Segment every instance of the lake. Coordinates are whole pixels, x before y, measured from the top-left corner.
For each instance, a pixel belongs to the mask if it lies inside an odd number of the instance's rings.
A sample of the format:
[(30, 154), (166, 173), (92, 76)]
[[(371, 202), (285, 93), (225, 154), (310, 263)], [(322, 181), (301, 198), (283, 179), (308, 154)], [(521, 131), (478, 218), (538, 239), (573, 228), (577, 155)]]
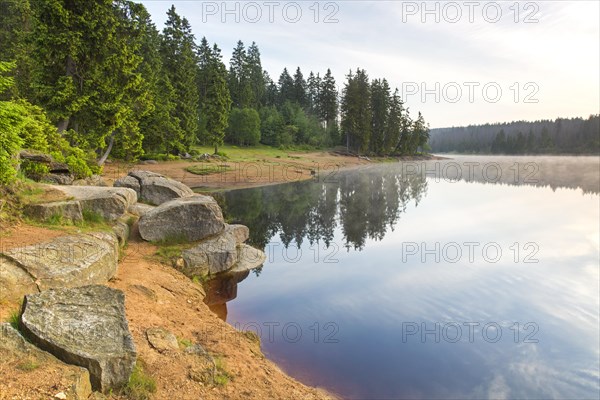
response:
[(378, 164), (362, 169), (341, 172), (325, 166), (314, 180), (226, 192), (218, 196), (228, 221), (250, 226), (252, 244), (263, 249), (269, 258), (260, 270), (211, 282), (207, 299), (212, 310), (238, 328), (259, 333), (264, 353), (292, 376), (309, 385), (320, 386), (347, 399), (556, 398), (599, 398), (599, 335), (600, 159), (596, 157), (552, 157), (452, 156), (451, 160)]

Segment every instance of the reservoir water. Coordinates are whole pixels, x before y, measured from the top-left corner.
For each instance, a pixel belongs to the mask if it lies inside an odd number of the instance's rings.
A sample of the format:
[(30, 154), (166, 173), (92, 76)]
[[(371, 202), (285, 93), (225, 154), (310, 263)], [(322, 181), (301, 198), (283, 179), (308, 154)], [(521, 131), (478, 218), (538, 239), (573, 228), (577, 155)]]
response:
[(443, 399), (484, 398), (591, 399), (600, 397), (599, 369), (600, 159), (596, 157), (488, 157), (452, 156), (451, 160), (381, 164), (352, 171), (323, 170), (314, 180), (226, 192), (219, 199), (228, 220), (250, 226), (252, 244), (264, 249), (269, 259), (260, 270), (240, 276), (228, 276), (211, 283), (208, 300), (212, 309), (237, 328), (259, 333), (264, 353), (288, 373), (306, 384), (322, 387), (347, 399)]

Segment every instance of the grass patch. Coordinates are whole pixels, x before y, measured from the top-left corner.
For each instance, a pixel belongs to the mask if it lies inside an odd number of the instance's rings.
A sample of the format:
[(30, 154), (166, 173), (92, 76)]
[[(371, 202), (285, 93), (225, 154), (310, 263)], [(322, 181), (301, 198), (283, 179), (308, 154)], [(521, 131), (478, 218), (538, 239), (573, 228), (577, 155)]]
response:
[(95, 224), (99, 224), (105, 222), (105, 221), (101, 214), (100, 214), (89, 209), (83, 209), (82, 212), (83, 220), (87, 223)]
[(123, 390), (123, 392), (129, 399), (136, 400), (147, 400), (152, 398), (152, 394), (156, 392), (156, 380), (145, 372), (141, 360), (138, 360), (130, 376), (127, 384)]
[(36, 361), (32, 360), (26, 360), (16, 365), (16, 368), (22, 371), (26, 372), (30, 372), (36, 369), (40, 366)]
[(194, 245), (187, 242), (180, 242), (182, 243), (168, 244), (164, 244), (156, 243), (158, 246), (157, 250), (151, 258), (163, 264), (174, 266), (176, 262), (181, 256), (182, 252)]
[(55, 226), (60, 225), (64, 225), (65, 223), (61, 214), (54, 214), (50, 216), (45, 222), (47, 224)]
[(228, 165), (224, 164), (197, 164), (186, 168), (186, 171), (196, 175), (199, 175), (203, 176), (215, 174), (222, 173), (226, 172), (232, 168)]
[(12, 327), (16, 330), (20, 329), (19, 328), (20, 312), (21, 311), (15, 310), (11, 312), (9, 316), (8, 321)]
[(217, 386), (225, 386), (229, 381), (233, 379), (232, 375), (226, 371), (225, 366), (223, 360), (221, 356), (215, 356), (214, 358), (216, 370), (216, 375), (215, 373), (214, 381)]

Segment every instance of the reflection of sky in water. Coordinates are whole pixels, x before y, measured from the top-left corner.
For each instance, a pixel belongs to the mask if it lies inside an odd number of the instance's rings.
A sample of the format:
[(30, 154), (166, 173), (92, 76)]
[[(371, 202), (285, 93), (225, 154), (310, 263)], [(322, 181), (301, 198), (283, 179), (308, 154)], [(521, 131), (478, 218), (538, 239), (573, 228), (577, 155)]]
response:
[[(274, 247), (276, 236), (266, 250), (273, 251), (273, 262), (267, 262), (258, 278), (253, 274), (239, 285), (237, 299), (229, 303), (229, 322), (279, 322), (273, 343), (269, 343), (267, 329), (263, 331), (263, 350), (286, 370), (306, 383), (326, 387), (352, 398), (595, 398), (599, 395), (599, 202), (598, 194), (582, 194), (581, 190), (448, 182), (429, 179), (427, 193), (415, 209), (413, 201), (381, 242), (368, 239), (362, 252), (346, 251), (340, 227), (336, 228), (334, 241), (340, 249), (335, 256), (337, 263), (324, 263), (323, 259), (331, 250), (320, 249), (318, 264), (307, 240), (302, 243), (302, 255), (297, 263), (286, 262), (282, 256), (282, 246)], [(427, 323), (431, 329), (434, 323), (497, 322), (502, 328), (503, 337), (495, 344), (483, 340), (481, 326), (475, 329), (474, 343), (468, 343), (468, 328), (463, 326), (462, 339), (457, 343), (435, 342), (432, 334), (424, 344), (417, 334), (402, 342), (402, 323)], [(480, 246), (475, 248), (475, 262), (470, 264), (466, 246), (459, 263), (435, 262), (432, 254), (423, 263), (419, 254), (402, 258), (402, 246), (408, 242), (425, 243), (431, 250), (435, 243), (498, 242), (504, 254), (498, 263), (485, 262)], [(535, 257), (540, 263), (515, 263), (510, 245), (520, 243), (520, 260), (527, 254), (522, 247), (528, 242), (534, 242), (540, 247)], [(298, 343), (288, 343), (282, 338), (281, 327), (287, 322), (297, 322), (304, 331)], [(522, 343), (526, 333), (522, 325), (533, 321), (540, 329), (534, 336), (540, 343)], [(322, 343), (328, 332), (323, 327), (330, 320), (340, 328), (335, 337), (340, 343)], [(521, 328), (519, 343), (515, 343), (511, 325), (517, 321)], [(319, 343), (314, 343), (314, 332), (309, 328), (319, 322)], [(290, 250), (289, 257), (295, 257), (295, 250)]]

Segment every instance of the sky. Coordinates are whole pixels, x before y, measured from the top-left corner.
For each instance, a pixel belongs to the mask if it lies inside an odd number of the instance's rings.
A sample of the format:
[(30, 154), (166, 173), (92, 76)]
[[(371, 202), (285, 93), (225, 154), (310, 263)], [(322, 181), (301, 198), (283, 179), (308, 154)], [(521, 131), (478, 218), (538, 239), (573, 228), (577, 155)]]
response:
[(226, 66), (238, 39), (248, 46), (255, 40), (260, 50), (263, 67), (276, 82), (285, 66), (291, 73), (300, 67), (306, 79), (310, 71), (324, 73), (330, 67), (341, 92), (348, 70), (365, 69), (371, 79), (386, 78), (393, 88), (397, 88), (412, 116), (420, 110), (432, 128), (521, 120), (554, 119), (558, 117), (586, 117), (600, 112), (600, 2), (596, 1), (362, 1), (183, 1), (140, 1), (146, 6), (158, 28), (163, 29), (167, 9), (174, 4), (179, 14), (187, 18), (198, 41), (204, 36), (221, 48)]

